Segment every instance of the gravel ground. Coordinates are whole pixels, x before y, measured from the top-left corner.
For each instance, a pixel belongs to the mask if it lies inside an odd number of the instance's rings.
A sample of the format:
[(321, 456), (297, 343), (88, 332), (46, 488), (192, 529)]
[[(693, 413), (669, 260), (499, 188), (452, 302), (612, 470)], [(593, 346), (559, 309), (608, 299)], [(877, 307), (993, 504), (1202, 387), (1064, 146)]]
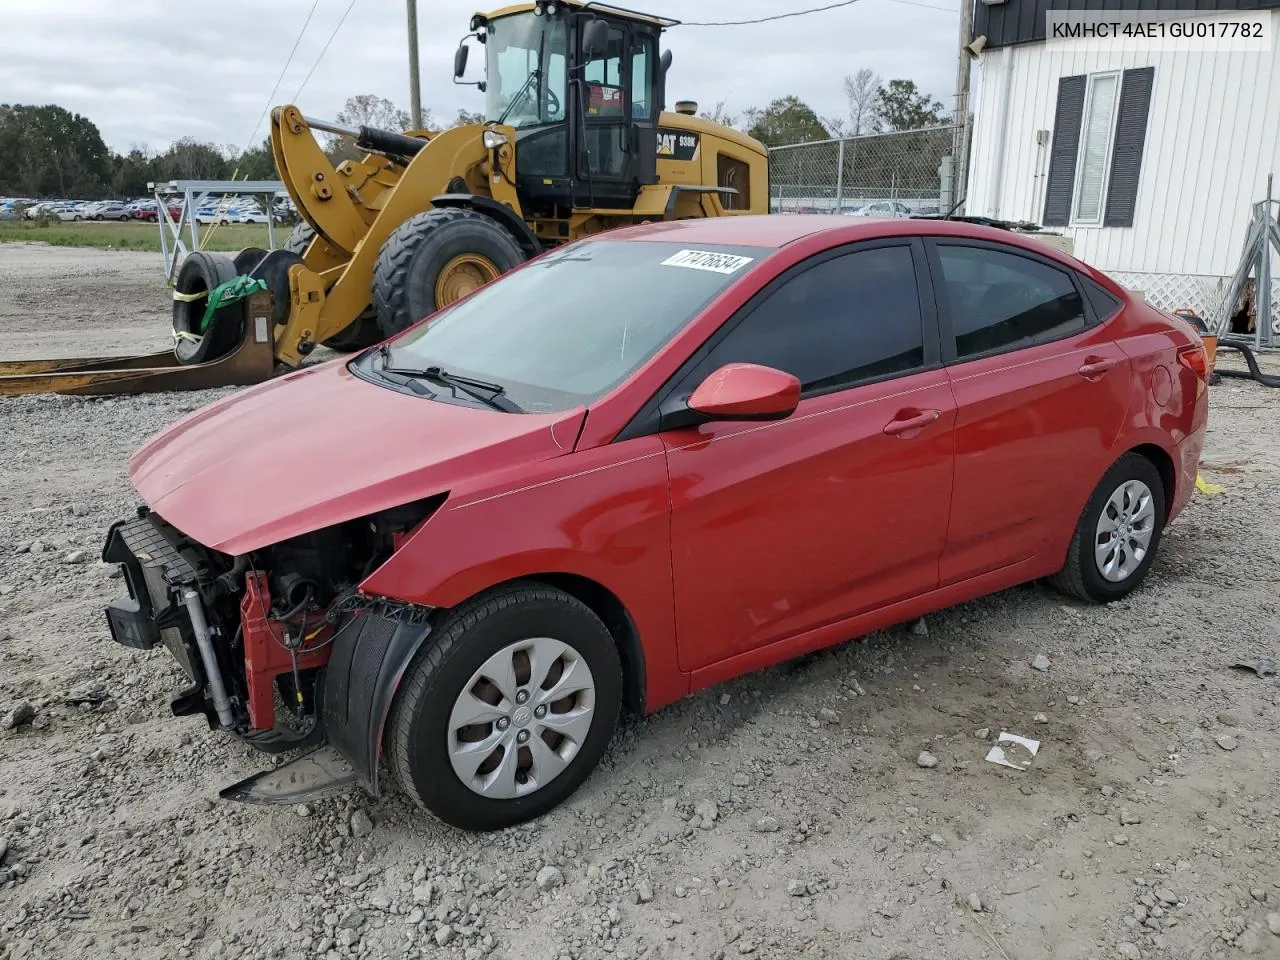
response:
[[(1102, 610), (1069, 602), (1039, 585), (1020, 588), (693, 696), (647, 719), (626, 721), (600, 770), (568, 804), (537, 822), (494, 835), (464, 835), (420, 815), (395, 791), (378, 800), (359, 794), (296, 808), (255, 808), (218, 801), (219, 787), (261, 768), (264, 758), (191, 720), (168, 717), (167, 696), (179, 687), (178, 669), (164, 654), (139, 655), (109, 643), (100, 608), (120, 587), (97, 557), (106, 527), (133, 507), (124, 461), (146, 436), (220, 392), (122, 399), (0, 398), (0, 959), (20, 958), (522, 958), (680, 957), (1003, 958), (1280, 957), (1280, 681), (1230, 668), (1238, 659), (1278, 658), (1280, 394), (1234, 380), (1212, 390), (1213, 417), (1202, 474), (1226, 492), (1197, 497), (1168, 535), (1148, 583), (1130, 599)], [(0, 357), (154, 348), (167, 342), (167, 304), (155, 256), (0, 245)], [(1002, 729), (1042, 741), (1030, 770), (1012, 771), (983, 760)]]

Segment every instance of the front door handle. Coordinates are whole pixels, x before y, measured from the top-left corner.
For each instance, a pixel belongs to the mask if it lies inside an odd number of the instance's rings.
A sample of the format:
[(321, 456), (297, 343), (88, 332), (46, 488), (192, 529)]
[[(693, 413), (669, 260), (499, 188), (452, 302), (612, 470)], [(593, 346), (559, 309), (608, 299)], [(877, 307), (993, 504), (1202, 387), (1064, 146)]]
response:
[(887, 435), (900, 436), (918, 430), (935, 422), (941, 417), (941, 410), (932, 409), (920, 412), (912, 416), (896, 418), (884, 426), (883, 433)]
[(1087, 379), (1095, 379), (1103, 375), (1119, 363), (1118, 359), (1092, 356), (1088, 356), (1078, 370), (1079, 375)]

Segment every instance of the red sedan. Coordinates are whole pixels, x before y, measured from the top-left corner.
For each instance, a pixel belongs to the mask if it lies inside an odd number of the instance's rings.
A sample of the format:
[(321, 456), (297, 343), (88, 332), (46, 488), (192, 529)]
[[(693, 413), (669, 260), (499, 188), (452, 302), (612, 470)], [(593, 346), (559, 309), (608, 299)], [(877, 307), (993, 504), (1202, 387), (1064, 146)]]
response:
[(700, 688), (963, 601), (1043, 577), (1082, 601), (1111, 602), (1134, 590), (1150, 570), (1163, 531), (1192, 493), (1207, 417), (1206, 353), (1192, 327), (1135, 299), (1108, 277), (1023, 235), (956, 222), (812, 217), (726, 218), (645, 225), (608, 233), (545, 253), (379, 347), (243, 391), (188, 416), (135, 454), (130, 475), (147, 507), (111, 528), (103, 559), (123, 564), (130, 593), (107, 610), (114, 638), (133, 647), (168, 646), (192, 679), (173, 701), (175, 714), (194, 714), (266, 751), (309, 746), (318, 751), (223, 792), (242, 799), (291, 802), (319, 789), (358, 781), (374, 791), (383, 755), (409, 795), (448, 823), (496, 829), (542, 814), (570, 795), (601, 759), (622, 706), (651, 712)]

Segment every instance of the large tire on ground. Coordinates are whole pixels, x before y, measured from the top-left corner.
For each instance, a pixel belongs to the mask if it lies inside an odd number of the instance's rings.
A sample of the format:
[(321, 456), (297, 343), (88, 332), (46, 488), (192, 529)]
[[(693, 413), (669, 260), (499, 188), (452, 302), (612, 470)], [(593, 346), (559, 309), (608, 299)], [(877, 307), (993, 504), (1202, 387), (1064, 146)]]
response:
[[(354, 322), (322, 343), (326, 346), (339, 352), (353, 352), (364, 349), (377, 343), (383, 338), (377, 322), (376, 312), (371, 303)], [(301, 221), (294, 227), (282, 248), (301, 257), (315, 236), (315, 231), (307, 222)]]
[[(208, 362), (226, 355), (237, 345), (242, 334), (246, 304), (244, 300), (217, 310), (202, 333), (200, 327), (207, 305), (207, 297), (189, 301), (173, 300), (172, 321), (175, 334), (190, 334), (195, 338), (179, 337), (175, 340), (174, 353), (180, 363), (186, 365)], [(235, 278), (238, 274), (233, 260), (227, 256), (195, 251), (187, 256), (180, 269), (174, 287), (176, 293), (185, 295), (209, 292), (221, 284)]]
[(615, 729), (622, 696), (622, 671), (617, 647), (605, 624), (583, 603), (561, 591), (535, 582), (517, 582), (478, 596), (450, 612), (409, 667), (392, 708), (386, 735), (390, 763), (405, 792), (418, 804), (446, 822), (468, 830), (497, 830), (537, 817), (569, 797), (595, 768)]
[(378, 254), (374, 275), (374, 300), (378, 323), (385, 338), (392, 336), (523, 262), (526, 256), (515, 238), (492, 217), (467, 208), (436, 208), (411, 217), (394, 230)]
[(233, 261), (239, 276), (248, 274), (267, 256), (268, 251), (262, 248), (250, 247), (242, 250), (236, 255)]
[(1063, 593), (1094, 603), (1107, 603), (1123, 598), (1142, 582), (1156, 557), (1166, 515), (1166, 492), (1161, 474), (1149, 459), (1137, 453), (1126, 453), (1107, 471), (1088, 502), (1070, 542), (1064, 568), (1048, 580), (1050, 584)]

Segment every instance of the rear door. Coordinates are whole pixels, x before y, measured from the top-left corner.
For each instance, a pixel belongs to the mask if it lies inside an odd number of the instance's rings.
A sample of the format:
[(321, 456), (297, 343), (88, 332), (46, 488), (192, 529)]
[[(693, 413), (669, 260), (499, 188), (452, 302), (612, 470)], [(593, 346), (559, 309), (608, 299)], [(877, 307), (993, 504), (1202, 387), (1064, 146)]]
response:
[(672, 504), (672, 550), (680, 666), (693, 670), (935, 588), (950, 505), (954, 405), (945, 371), (940, 367), (933, 307), (917, 281), (925, 268), (923, 243), (905, 239), (867, 244), (823, 254), (781, 276), (721, 329), (671, 391), (685, 397), (711, 372), (729, 362), (754, 362), (795, 373), (805, 388), (796, 413), (772, 423), (721, 422), (665, 431)]
[(1088, 305), (1074, 273), (1051, 260), (998, 242), (938, 240), (928, 242), (939, 308), (942, 351), (957, 405), (954, 488), (949, 532), (940, 567), (941, 584), (948, 584), (1035, 557), (1076, 523), (1086, 500), (1108, 465), (1108, 457), (1121, 428), (1131, 393), (1129, 360)]

